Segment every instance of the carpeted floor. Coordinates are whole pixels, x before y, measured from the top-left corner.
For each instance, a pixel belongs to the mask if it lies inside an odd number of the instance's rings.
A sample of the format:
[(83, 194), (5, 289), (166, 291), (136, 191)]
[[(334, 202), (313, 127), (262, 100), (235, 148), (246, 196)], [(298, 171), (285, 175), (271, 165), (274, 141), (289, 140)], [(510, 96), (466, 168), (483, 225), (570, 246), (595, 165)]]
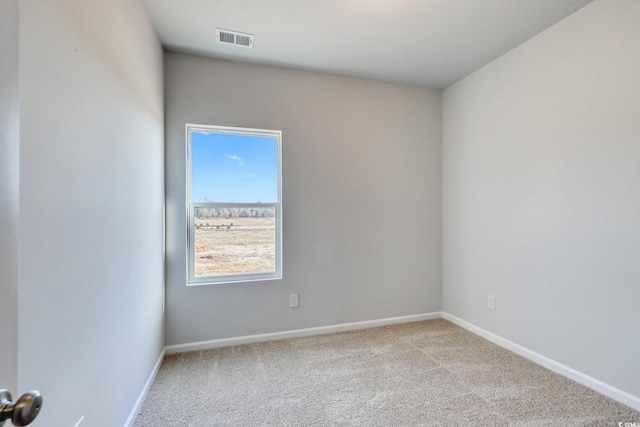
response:
[(640, 423), (640, 413), (546, 369), (487, 341), (445, 320), (433, 320), (364, 330), (172, 355), (166, 357), (135, 423), (136, 427), (155, 426), (465, 426), (617, 426), (621, 423)]

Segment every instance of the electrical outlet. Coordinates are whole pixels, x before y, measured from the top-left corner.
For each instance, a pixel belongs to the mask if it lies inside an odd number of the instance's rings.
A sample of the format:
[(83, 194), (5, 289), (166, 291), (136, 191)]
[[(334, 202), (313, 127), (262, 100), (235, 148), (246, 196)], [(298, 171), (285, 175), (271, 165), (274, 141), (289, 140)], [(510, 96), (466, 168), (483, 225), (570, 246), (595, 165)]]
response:
[(495, 310), (495, 296), (490, 294), (488, 295), (487, 304), (488, 308), (492, 310)]
[(299, 305), (299, 301), (298, 294), (291, 294), (290, 297), (290, 308), (297, 308)]

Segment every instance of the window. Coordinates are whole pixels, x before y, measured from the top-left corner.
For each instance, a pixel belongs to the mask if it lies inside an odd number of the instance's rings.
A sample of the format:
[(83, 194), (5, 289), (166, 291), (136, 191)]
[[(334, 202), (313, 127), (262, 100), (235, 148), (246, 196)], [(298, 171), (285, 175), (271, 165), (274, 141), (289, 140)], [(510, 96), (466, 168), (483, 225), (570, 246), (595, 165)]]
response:
[(281, 197), (281, 131), (186, 124), (187, 163), (188, 285), (194, 285), (277, 279), (282, 278)]

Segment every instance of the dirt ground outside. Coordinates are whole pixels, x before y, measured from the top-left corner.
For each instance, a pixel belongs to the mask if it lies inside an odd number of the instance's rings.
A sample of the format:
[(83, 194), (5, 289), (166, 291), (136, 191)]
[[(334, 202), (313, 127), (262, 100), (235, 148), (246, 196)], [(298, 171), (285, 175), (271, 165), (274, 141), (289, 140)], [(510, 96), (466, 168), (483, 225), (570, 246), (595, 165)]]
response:
[(217, 275), (275, 272), (275, 218), (223, 218), (195, 219), (195, 277)]

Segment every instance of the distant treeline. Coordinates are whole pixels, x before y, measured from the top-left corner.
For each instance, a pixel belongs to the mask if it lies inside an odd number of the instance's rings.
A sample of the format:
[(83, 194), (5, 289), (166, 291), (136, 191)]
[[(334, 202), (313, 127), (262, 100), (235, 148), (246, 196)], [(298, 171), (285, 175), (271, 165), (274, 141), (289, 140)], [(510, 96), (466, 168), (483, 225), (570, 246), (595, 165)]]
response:
[(195, 208), (194, 216), (199, 219), (224, 218), (267, 218), (275, 216), (273, 208)]

